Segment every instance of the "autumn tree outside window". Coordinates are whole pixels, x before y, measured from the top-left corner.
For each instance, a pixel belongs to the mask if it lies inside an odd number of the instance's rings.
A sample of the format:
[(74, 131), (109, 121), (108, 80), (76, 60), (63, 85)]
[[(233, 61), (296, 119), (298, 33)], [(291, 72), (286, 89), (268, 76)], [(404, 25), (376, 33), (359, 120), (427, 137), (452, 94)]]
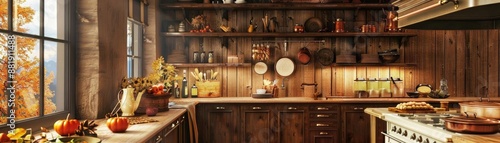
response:
[[(69, 69), (70, 50), (69, 33), (71, 1), (63, 0), (0, 0), (0, 110), (0, 131), (5, 130), (10, 109), (15, 110), (15, 120), (17, 125), (39, 125), (28, 127), (35, 128), (43, 126), (46, 121), (48, 126), (52, 120), (58, 119), (69, 112), (70, 108), (68, 104), (71, 97), (69, 95)], [(16, 47), (16, 56), (15, 79), (7, 79), (8, 73), (8, 51), (7, 44), (9, 35), (15, 37)], [(13, 85), (5, 84), (8, 80), (13, 80), (15, 89), (15, 106), (11, 108), (7, 106), (9, 98), (6, 91), (6, 86), (9, 87)], [(18, 126), (27, 128), (27, 126)]]

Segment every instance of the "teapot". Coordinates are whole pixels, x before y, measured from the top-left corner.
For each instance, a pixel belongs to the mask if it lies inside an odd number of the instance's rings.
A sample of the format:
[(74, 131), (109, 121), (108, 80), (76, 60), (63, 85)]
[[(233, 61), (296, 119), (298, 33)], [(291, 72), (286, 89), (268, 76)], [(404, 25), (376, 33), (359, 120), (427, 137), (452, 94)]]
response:
[(396, 12), (393, 7), (393, 10), (389, 11), (387, 11), (383, 10), (383, 12), (386, 16), (386, 25), (384, 31), (389, 32), (393, 32), (398, 31), (398, 16), (397, 12)]
[(123, 92), (121, 100), (120, 98), (120, 94), (118, 94), (118, 100), (120, 104), (120, 108), (122, 112), (122, 116), (134, 116), (134, 113), (137, 108), (138, 108), (142, 95), (143, 94), (145, 90), (139, 92), (136, 98), (134, 98), (134, 88), (130, 87), (128, 87), (123, 89), (119, 92)]

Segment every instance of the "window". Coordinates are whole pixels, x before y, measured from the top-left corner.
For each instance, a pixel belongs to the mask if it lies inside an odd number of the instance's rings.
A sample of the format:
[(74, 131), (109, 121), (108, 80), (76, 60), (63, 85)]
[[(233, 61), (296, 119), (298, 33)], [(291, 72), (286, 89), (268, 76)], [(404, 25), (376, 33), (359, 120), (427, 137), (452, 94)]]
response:
[(55, 120), (64, 118), (74, 108), (69, 106), (71, 102), (69, 80), (70, 66), (70, 34), (68, 29), (72, 29), (70, 21), (70, 15), (71, 2), (66, 0), (0, 0), (0, 109), (0, 132), (10, 131), (12, 127), (32, 128), (36, 131), (40, 126), (47, 127), (51, 126)]
[(143, 28), (142, 24), (130, 19), (127, 22), (127, 74), (128, 78), (134, 77), (138, 77), (142, 76), (142, 49), (143, 45), (142, 41), (143, 33)]

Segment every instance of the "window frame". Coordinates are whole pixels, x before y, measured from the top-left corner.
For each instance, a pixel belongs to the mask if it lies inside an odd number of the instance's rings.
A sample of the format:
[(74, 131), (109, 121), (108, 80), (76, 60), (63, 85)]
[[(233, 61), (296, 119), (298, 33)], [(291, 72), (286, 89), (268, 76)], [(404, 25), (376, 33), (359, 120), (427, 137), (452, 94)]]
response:
[[(45, 9), (45, 0), (40, 0), (40, 32), (36, 35), (14, 31), (13, 22), (13, 10), (14, 0), (8, 0), (8, 30), (0, 29), (0, 33), (9, 35), (20, 36), (37, 39), (39, 40), (40, 49), (40, 62), (39, 60), (40, 67), (45, 67), (43, 60), (44, 60), (44, 42), (45, 40), (54, 42), (65, 43), (65, 52), (64, 56), (66, 61), (64, 67), (64, 83), (60, 83), (65, 86), (64, 92), (65, 97), (64, 106), (64, 110), (46, 115), (43, 115), (44, 105), (44, 100), (39, 100), (39, 111), (40, 115), (37, 117), (29, 118), (17, 121), (15, 123), (16, 128), (21, 127), (26, 128), (30, 128), (35, 132), (40, 130), (40, 127), (47, 127), (51, 128), (56, 120), (65, 119), (69, 113), (71, 118), (75, 117), (75, 89), (74, 77), (76, 76), (75, 72), (75, 50), (77, 46), (75, 41), (76, 37), (75, 33), (77, 25), (75, 14), (76, 6), (75, 1), (65, 1), (65, 13), (64, 18), (65, 22), (64, 29), (65, 34), (64, 39), (53, 38), (51, 37), (46, 37), (44, 25), (45, 15), (44, 11)], [(40, 88), (40, 96), (44, 97), (44, 68), (39, 68), (40, 83), (38, 88)], [(6, 133), (12, 129), (6, 124), (4, 124), (0, 126), (0, 132)]]

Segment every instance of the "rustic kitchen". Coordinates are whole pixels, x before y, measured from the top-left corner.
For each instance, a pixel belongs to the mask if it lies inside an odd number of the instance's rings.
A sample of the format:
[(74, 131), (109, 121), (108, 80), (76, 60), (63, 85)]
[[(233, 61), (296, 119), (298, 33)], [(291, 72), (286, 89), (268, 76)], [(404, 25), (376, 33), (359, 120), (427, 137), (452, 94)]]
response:
[(32, 0), (2, 0), (0, 4), (6, 10), (0, 10), (0, 36), (2, 40), (0, 71), (1, 93), (0, 142), (54, 142), (207, 143), (361, 143), (445, 143), (500, 142), (500, 25), (500, 14), (495, 12), (500, 3), (494, 0), (225, 0), (131, 0), (109, 1), (100, 0), (56, 1)]

